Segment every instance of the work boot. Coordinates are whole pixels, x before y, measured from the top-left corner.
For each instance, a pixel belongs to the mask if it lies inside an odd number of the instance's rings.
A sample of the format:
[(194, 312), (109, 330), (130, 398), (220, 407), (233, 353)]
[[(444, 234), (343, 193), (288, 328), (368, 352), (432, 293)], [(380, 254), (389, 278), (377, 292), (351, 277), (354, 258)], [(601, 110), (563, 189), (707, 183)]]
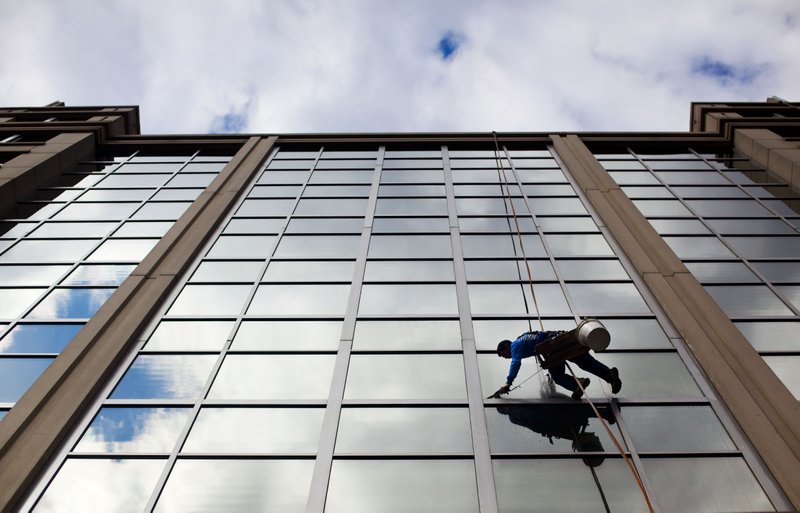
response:
[(617, 394), (621, 389), (622, 385), (621, 379), (619, 377), (619, 370), (615, 367), (610, 369), (611, 377), (611, 381), (610, 381), (612, 392), (613, 394)]
[(589, 386), (590, 382), (590, 378), (577, 378), (577, 379), (581, 386), (578, 386), (573, 392), (571, 396), (573, 400), (578, 400), (582, 397), (584, 393), (584, 389)]

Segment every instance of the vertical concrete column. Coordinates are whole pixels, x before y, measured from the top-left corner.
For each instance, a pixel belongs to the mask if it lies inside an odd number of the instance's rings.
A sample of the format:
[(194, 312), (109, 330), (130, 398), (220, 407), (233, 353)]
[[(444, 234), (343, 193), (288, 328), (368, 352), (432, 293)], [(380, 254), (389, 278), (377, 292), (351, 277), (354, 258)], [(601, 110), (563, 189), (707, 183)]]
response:
[(735, 148), (752, 160), (769, 171), (782, 180), (796, 188), (800, 188), (800, 143), (793, 141), (789, 141), (768, 129), (734, 129), (733, 139)]
[(45, 185), (79, 162), (91, 158), (95, 151), (95, 138), (93, 133), (63, 133), (34, 148), (29, 152), (11, 159), (0, 168), (0, 217), (6, 217), (15, 212), (19, 202), (29, 199), (34, 195), (38, 188)]
[(713, 299), (693, 276), (578, 137), (554, 135), (552, 139), (556, 151), (609, 229), (686, 343), (695, 358), (795, 508), (800, 509), (800, 419), (800, 404), (771, 370)]
[(66, 436), (135, 342), (139, 331), (177, 283), (181, 274), (188, 268), (199, 250), (227, 215), (248, 182), (258, 170), (276, 142), (276, 137), (252, 137), (159, 242), (15, 405), (0, 424), (0, 512), (12, 512)]

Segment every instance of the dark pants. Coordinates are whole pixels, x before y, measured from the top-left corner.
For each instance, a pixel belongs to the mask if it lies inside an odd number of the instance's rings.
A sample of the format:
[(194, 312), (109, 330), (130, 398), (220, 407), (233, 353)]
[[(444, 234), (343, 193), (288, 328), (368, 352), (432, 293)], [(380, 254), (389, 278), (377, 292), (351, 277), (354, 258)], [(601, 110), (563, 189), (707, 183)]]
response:
[[(594, 358), (589, 352), (584, 354), (570, 359), (569, 361), (574, 363), (579, 367), (584, 370), (599, 377), (607, 382), (611, 383), (611, 376), (610, 369), (605, 365)], [(570, 391), (574, 391), (578, 388), (576, 383), (572, 376), (566, 374), (566, 363), (561, 363), (550, 368), (549, 371), (555, 383)]]

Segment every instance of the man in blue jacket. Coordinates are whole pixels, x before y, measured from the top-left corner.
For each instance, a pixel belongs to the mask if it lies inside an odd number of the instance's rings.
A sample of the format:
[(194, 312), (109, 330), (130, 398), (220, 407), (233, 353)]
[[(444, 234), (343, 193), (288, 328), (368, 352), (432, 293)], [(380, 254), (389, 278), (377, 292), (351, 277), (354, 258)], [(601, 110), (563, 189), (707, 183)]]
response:
[[(536, 355), (536, 345), (558, 335), (563, 332), (551, 331), (534, 331), (523, 334), (514, 341), (504, 340), (499, 343), (497, 347), (498, 356), (511, 360), (507, 382), (498, 390), (497, 395), (508, 393), (521, 367), (522, 359)], [(620, 390), (622, 385), (617, 368), (609, 368), (587, 352), (581, 355), (568, 359), (582, 369), (601, 378), (612, 385), (612, 393), (617, 394)], [(580, 388), (572, 376), (567, 376), (565, 372), (566, 364), (562, 363), (549, 368), (549, 371), (554, 381), (559, 385), (572, 392), (571, 398), (578, 400), (582, 397), (583, 391), (590, 383), (589, 378), (577, 378), (582, 386)]]

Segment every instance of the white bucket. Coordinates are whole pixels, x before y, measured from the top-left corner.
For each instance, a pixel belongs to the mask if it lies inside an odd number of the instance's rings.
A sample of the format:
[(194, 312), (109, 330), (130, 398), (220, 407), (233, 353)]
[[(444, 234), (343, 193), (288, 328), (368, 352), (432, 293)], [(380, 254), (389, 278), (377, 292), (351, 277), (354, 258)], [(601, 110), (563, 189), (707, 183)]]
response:
[(597, 352), (602, 352), (610, 345), (610, 335), (606, 328), (599, 320), (593, 319), (586, 319), (581, 322), (576, 329), (579, 343)]

